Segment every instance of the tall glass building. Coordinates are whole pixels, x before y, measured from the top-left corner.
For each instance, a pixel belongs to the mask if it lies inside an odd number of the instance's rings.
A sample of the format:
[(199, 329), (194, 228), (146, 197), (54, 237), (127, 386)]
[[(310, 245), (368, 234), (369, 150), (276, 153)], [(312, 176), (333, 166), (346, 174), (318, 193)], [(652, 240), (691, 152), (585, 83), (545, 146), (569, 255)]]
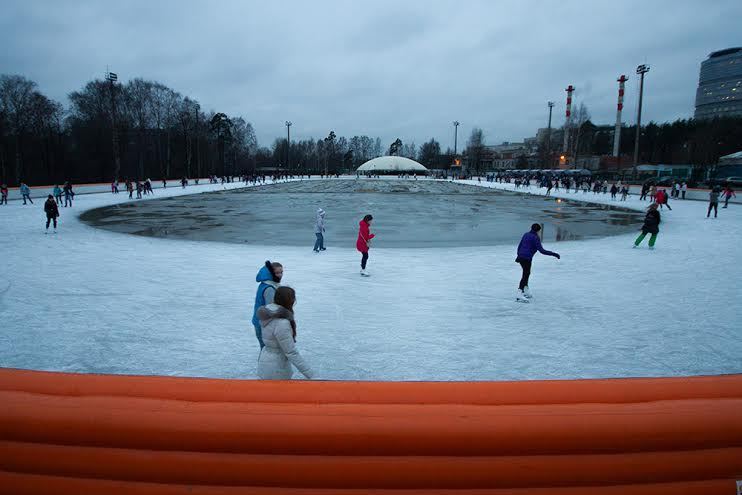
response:
[(695, 119), (707, 119), (726, 116), (742, 117), (742, 47), (736, 47), (717, 51), (710, 54), (708, 60), (702, 61), (695, 104)]

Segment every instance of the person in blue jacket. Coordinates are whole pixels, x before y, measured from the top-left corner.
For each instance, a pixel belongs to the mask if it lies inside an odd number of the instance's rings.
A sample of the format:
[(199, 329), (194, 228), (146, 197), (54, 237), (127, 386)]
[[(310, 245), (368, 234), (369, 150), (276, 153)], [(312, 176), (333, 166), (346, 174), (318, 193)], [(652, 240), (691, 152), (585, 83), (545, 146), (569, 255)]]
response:
[(283, 266), (277, 262), (266, 261), (264, 266), (260, 269), (255, 279), (259, 284), (256, 295), (252, 321), (261, 350), (265, 346), (262, 337), (262, 331), (257, 313), (258, 309), (263, 306), (273, 303), (276, 291), (280, 286), (280, 282), (283, 275)]
[(517, 250), (517, 257), (515, 261), (521, 265), (522, 269), (522, 277), (520, 281), (517, 297), (517, 301), (527, 302), (532, 296), (529, 290), (528, 285), (532, 262), (533, 257), (537, 251), (542, 254), (555, 257), (560, 260), (560, 256), (558, 253), (546, 250), (542, 246), (538, 233), (542, 229), (539, 224), (534, 223), (531, 227), (531, 230), (523, 235)]

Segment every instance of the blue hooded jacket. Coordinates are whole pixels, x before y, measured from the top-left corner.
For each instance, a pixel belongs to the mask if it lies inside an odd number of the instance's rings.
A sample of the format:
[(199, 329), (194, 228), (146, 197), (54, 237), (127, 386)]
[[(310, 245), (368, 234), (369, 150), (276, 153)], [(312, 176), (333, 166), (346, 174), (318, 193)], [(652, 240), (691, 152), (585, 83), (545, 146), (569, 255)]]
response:
[(273, 282), (273, 275), (268, 267), (269, 262), (265, 262), (267, 264), (260, 269), (256, 276), (256, 280), (259, 284), (256, 295), (254, 310), (252, 321), (254, 326), (259, 327), (260, 322), (257, 316), (257, 309), (266, 305), (265, 294), (265, 290), (268, 288), (274, 288), (276, 287), (266, 282)]
[(545, 255), (556, 256), (556, 253), (544, 249), (538, 236), (534, 231), (530, 231), (523, 235), (517, 250), (517, 257), (531, 260), (537, 251)]

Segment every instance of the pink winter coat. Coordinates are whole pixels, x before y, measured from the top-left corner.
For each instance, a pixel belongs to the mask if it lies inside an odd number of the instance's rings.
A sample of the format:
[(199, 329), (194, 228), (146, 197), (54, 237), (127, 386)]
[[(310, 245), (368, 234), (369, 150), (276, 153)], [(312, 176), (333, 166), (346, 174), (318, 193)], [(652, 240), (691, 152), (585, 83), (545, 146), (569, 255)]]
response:
[(366, 221), (362, 220), (359, 223), (359, 232), (357, 241), (356, 246), (359, 252), (363, 253), (368, 251), (370, 247), (368, 242), (376, 236), (370, 233), (369, 225)]

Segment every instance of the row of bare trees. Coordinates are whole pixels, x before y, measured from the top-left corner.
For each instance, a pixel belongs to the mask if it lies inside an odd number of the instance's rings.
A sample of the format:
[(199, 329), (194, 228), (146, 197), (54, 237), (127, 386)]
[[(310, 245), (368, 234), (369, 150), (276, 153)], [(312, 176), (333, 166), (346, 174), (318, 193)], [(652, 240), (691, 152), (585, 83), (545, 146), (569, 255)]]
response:
[(354, 136), (349, 139), (343, 136), (339, 137), (331, 130), (326, 138), (315, 140), (311, 139), (305, 140), (293, 141), (287, 156), (287, 139), (276, 139), (269, 151), (271, 160), (289, 173), (330, 173), (345, 172), (355, 169), (366, 161), (382, 155), (382, 147), (380, 138), (372, 138), (368, 136)]
[(34, 184), (57, 183), (66, 180), (81, 182), (153, 178), (237, 174), (254, 170), (258, 153), (257, 139), (252, 125), (241, 117), (218, 112), (204, 112), (198, 102), (160, 83), (137, 78), (121, 84), (105, 80), (92, 80), (80, 89), (69, 94), (68, 108), (40, 93), (35, 82), (18, 75), (0, 75), (0, 181), (13, 185), (23, 181)]

